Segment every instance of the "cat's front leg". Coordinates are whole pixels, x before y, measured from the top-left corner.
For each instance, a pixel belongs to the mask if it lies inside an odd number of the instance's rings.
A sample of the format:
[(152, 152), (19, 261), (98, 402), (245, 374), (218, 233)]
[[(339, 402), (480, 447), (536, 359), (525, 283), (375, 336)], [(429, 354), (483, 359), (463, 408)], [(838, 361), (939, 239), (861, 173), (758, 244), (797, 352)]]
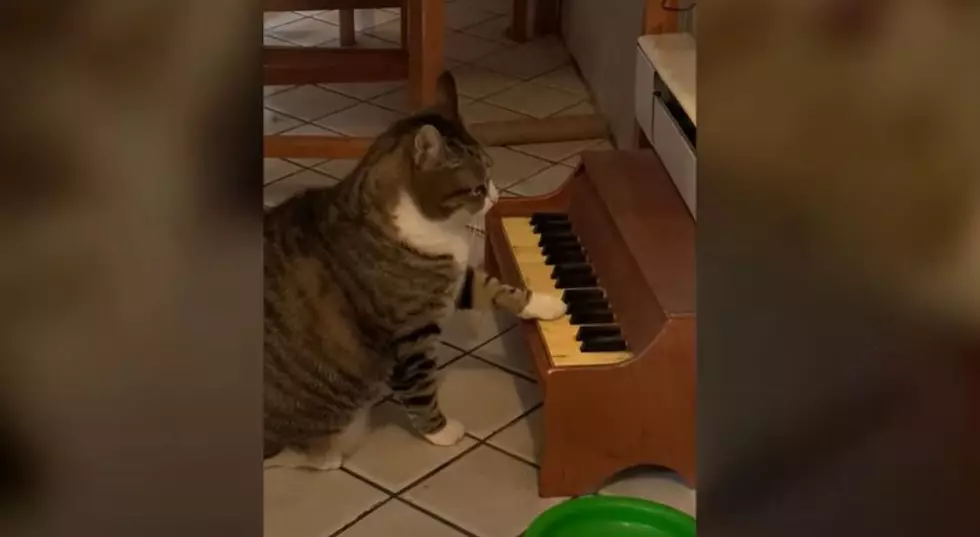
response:
[(397, 361), (389, 379), (389, 385), (396, 400), (405, 408), (414, 427), (431, 443), (442, 446), (454, 445), (464, 437), (465, 429), (459, 421), (445, 417), (440, 408), (437, 395), (438, 384), (437, 365), (433, 355), (433, 349), (438, 343), (439, 329), (437, 323), (432, 323), (401, 338)]
[(497, 307), (525, 319), (535, 319), (550, 320), (558, 318), (565, 314), (567, 308), (564, 302), (556, 296), (513, 287), (502, 282), (480, 269), (469, 267), (456, 302), (457, 309), (487, 309)]

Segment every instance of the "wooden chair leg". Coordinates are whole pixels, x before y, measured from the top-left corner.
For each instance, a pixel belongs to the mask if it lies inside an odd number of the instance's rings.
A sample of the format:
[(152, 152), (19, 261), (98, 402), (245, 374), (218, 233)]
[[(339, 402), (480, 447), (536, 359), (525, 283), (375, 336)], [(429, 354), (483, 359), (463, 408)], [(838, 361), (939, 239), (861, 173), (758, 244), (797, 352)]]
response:
[(437, 80), (443, 71), (444, 0), (409, 0), (407, 8), (409, 45), (408, 51), (409, 59), (409, 89), (411, 103), (417, 110), (431, 105), (435, 102)]
[(355, 30), (354, 13), (354, 9), (341, 9), (339, 14), (340, 30), (340, 41), (342, 46), (347, 47), (354, 46), (356, 43)]

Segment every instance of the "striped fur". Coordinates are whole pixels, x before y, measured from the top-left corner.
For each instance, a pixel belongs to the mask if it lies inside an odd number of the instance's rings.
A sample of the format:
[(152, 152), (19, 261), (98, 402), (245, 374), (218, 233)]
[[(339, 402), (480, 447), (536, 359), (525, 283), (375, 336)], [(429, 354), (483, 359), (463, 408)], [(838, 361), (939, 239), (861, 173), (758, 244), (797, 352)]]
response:
[(452, 444), (463, 435), (462, 427), (443, 416), (436, 397), (436, 363), (432, 354), (440, 335), (440, 324), (458, 303), (472, 307), (498, 307), (524, 315), (530, 296), (464, 265), (470, 236), (465, 226), (489, 207), (495, 194), (482, 149), (465, 130), (456, 113), (455, 87), (450, 76), (440, 80), (444, 107), (399, 121), (379, 137), (351, 175), (333, 188), (306, 191), (265, 214), (265, 458), (282, 453), (306, 455), (284, 465), (305, 464), (327, 469), (339, 465), (337, 451), (350, 451), (349, 438), (387, 386), (406, 409), (416, 429), (434, 444)]

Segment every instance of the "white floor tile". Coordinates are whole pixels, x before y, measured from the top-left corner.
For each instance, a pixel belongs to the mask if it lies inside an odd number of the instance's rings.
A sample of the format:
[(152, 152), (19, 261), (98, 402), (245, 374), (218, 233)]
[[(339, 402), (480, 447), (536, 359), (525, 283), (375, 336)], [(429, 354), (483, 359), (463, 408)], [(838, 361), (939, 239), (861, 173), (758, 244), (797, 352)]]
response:
[(582, 97), (534, 83), (526, 82), (487, 97), (486, 102), (507, 108), (537, 118), (544, 118), (570, 107), (581, 101)]
[(263, 188), (263, 196), (265, 205), (270, 206), (276, 205), (299, 193), (312, 188), (320, 188), (332, 186), (337, 182), (335, 179), (311, 170), (303, 170), (271, 184)]
[(510, 17), (506, 16), (497, 16), (497, 17), (467, 28), (463, 31), (467, 34), (508, 45), (516, 45), (517, 43), (510, 38), (508, 34), (511, 23)]
[(475, 6), (459, 2), (445, 5), (445, 27), (454, 30), (461, 30), (488, 20), (498, 16), (494, 13), (482, 10)]
[(359, 159), (332, 159), (316, 166), (316, 170), (331, 176), (339, 180), (345, 179), (356, 167), (359, 162)]
[(510, 76), (527, 80), (556, 69), (570, 62), (570, 57), (566, 51), (550, 41), (537, 42), (533, 41), (514, 47), (510, 47), (478, 60), (479, 65)]
[(323, 537), (335, 532), (387, 497), (384, 493), (339, 470), (322, 472), (287, 469), (264, 470), (264, 537)]
[(509, 147), (520, 152), (532, 155), (555, 163), (563, 161), (585, 150), (593, 148), (597, 146), (605, 140), (600, 139), (592, 140), (579, 140), (563, 142), (558, 142), (538, 144), (529, 144), (510, 146)]
[[(319, 165), (323, 163), (325, 159), (321, 158), (290, 158), (289, 161), (304, 167), (310, 168), (314, 168)], [(318, 130), (317, 132), (320, 132), (319, 127)]]
[(502, 147), (491, 147), (487, 149), (493, 162), (490, 169), (491, 177), (497, 187), (502, 189), (506, 188), (545, 169), (551, 165), (547, 161)]
[(516, 327), (507, 331), (474, 350), (472, 354), (530, 378), (536, 378), (535, 364), (529, 352), (521, 330)]
[[(354, 11), (354, 27), (357, 32), (394, 20), (399, 20), (399, 14), (379, 9), (358, 9)], [(316, 18), (330, 23), (334, 25), (339, 25), (340, 10), (329, 10), (316, 15)]]
[(488, 447), (479, 447), (405, 494), (406, 499), (481, 537), (513, 537), (523, 532), (535, 517), (562, 500), (539, 498), (537, 492), (537, 473), (534, 467), (498, 452)]
[(683, 484), (673, 474), (651, 470), (638, 469), (625, 472), (601, 490), (599, 494), (637, 497), (664, 504), (684, 512), (692, 516), (696, 515), (696, 492)]
[(299, 120), (279, 113), (271, 110), (271, 113), (264, 116), (264, 134), (275, 134), (297, 127), (302, 123)]
[(465, 310), (455, 312), (452, 317), (445, 321), (442, 326), (442, 340), (447, 343), (457, 348), (469, 351), (489, 341), (517, 324), (517, 317), (499, 311)]
[(395, 499), (388, 502), (340, 534), (338, 537), (464, 537), (464, 535), (442, 522), (399, 500)]
[(317, 46), (339, 37), (339, 27), (315, 18), (305, 17), (265, 31), (268, 35), (296, 45), (305, 46)]
[(520, 80), (472, 65), (465, 65), (452, 70), (457, 86), (458, 93), (474, 99), (480, 99), (519, 84)]
[(357, 104), (357, 100), (314, 85), (303, 85), (277, 93), (265, 99), (266, 107), (302, 120), (311, 121), (321, 118), (327, 115), (353, 106)]
[(531, 463), (538, 464), (539, 451), (542, 440), (543, 422), (543, 408), (539, 408), (520, 420), (512, 424), (500, 432), (492, 436), (487, 442), (495, 446), (519, 457)]
[(512, 12), (513, 2), (512, 0), (456, 0), (456, 3), (484, 11), (488, 11), (500, 15), (508, 15)]
[(461, 350), (444, 343), (440, 343), (434, 350), (436, 361), (439, 367), (442, 367), (464, 354), (464, 351)]
[[(586, 148), (590, 151), (603, 151), (616, 149), (609, 141), (604, 140), (596, 145)], [(560, 162), (566, 166), (577, 167), (581, 160), (580, 153), (578, 153)]]
[(370, 100), (385, 94), (390, 93), (404, 87), (405, 81), (390, 81), (388, 82), (348, 83), (341, 83), (327, 84), (324, 86), (328, 89), (347, 96), (361, 100)]
[(371, 49), (392, 49), (399, 48), (401, 44), (388, 41), (369, 34), (365, 32), (358, 32), (355, 37), (355, 43), (351, 46), (343, 46), (339, 38), (330, 40), (322, 44), (323, 47), (336, 48)]
[(399, 44), (401, 43), (401, 20), (393, 20), (388, 22), (377, 25), (365, 30), (365, 32), (376, 37), (389, 42)]
[(460, 421), (469, 433), (479, 438), (485, 438), (502, 428), (541, 401), (541, 395), (537, 385), (472, 357), (464, 356), (443, 369), (443, 380), (440, 387), (439, 400), (445, 414)]
[(318, 120), (316, 124), (348, 136), (357, 137), (376, 137), (382, 133), (395, 121), (403, 117), (402, 115), (367, 103), (363, 103), (356, 106)]
[(275, 181), (300, 170), (301, 168), (295, 164), (282, 159), (265, 158), (264, 160), (263, 181), (266, 184)]
[(363, 445), (343, 464), (347, 469), (392, 492), (398, 492), (472, 446), (476, 443), (472, 438), (466, 437), (454, 446), (436, 446), (428, 442), (415, 431), (402, 407), (392, 402), (385, 402), (375, 407), (372, 417), (372, 430), (365, 439)]
[(289, 11), (283, 12), (267, 12), (263, 13), (263, 26), (265, 30), (268, 30), (284, 24), (296, 21), (302, 18), (302, 15), (298, 13)]
[[(290, 129), (280, 134), (285, 136), (294, 135), (313, 135), (336, 136), (340, 136), (340, 134), (311, 123), (306, 123)], [(290, 159), (305, 165), (310, 166), (299, 161), (301, 159)]]
[(270, 35), (266, 34), (263, 37), (263, 45), (273, 47), (277, 46), (280, 47), (292, 47), (296, 46), (296, 45)]
[(511, 191), (521, 196), (538, 196), (550, 193), (560, 188), (570, 178), (574, 171), (573, 168), (560, 164), (554, 166), (523, 181), (510, 187)]
[(444, 50), (445, 56), (462, 62), (471, 62), (503, 48), (501, 43), (490, 41), (459, 32), (447, 31), (444, 37)]
[(587, 99), (589, 95), (587, 87), (578, 74), (573, 66), (569, 64), (534, 79), (535, 83), (553, 88)]
[(276, 93), (295, 87), (296, 86), (282, 85), (264, 85), (263, 88), (263, 93), (264, 97), (268, 97)]
[(465, 123), (470, 124), (491, 121), (505, 121), (525, 119), (530, 117), (498, 106), (492, 105), (482, 101), (474, 101), (460, 107), (460, 113)]
[(597, 110), (591, 102), (588, 101), (584, 101), (574, 106), (565, 109), (554, 115), (556, 116), (579, 115), (587, 115), (597, 113)]

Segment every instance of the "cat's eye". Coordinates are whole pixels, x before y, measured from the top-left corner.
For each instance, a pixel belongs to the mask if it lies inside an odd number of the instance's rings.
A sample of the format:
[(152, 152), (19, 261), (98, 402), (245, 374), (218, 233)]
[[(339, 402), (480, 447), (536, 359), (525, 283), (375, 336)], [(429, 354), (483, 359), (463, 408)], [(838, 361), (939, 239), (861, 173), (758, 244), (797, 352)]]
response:
[(485, 185), (481, 185), (473, 188), (470, 192), (473, 197), (485, 197), (487, 194), (487, 189)]

